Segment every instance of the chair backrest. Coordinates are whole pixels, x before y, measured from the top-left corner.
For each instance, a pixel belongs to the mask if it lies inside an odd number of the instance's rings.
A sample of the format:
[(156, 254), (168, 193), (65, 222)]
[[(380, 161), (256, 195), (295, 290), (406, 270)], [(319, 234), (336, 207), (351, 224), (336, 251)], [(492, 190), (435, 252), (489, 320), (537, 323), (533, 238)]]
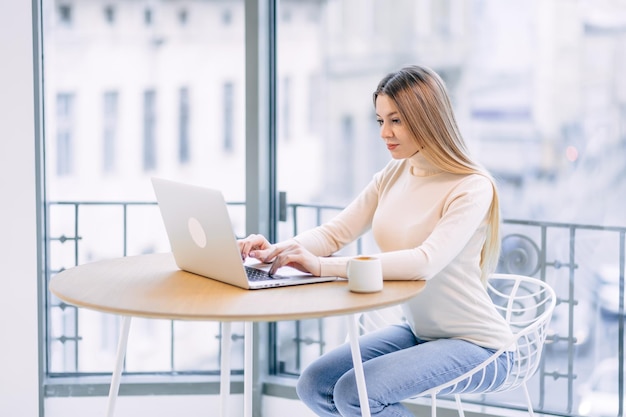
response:
[(556, 304), (556, 295), (553, 289), (547, 284), (539, 279), (525, 276), (509, 274), (493, 274), (490, 278), (488, 284), (488, 290), (496, 308), (506, 320), (514, 334), (514, 338), (511, 342), (515, 348), (515, 356), (513, 366), (505, 383), (492, 391), (501, 391), (513, 389), (528, 380), (538, 370), (550, 320)]
[[(506, 347), (498, 351), (489, 359), (472, 371), (449, 382), (426, 392), (422, 394), (436, 393), (446, 388), (453, 387), (452, 391), (459, 393), (469, 393), (476, 392), (468, 385), (463, 385), (469, 374), (481, 372), (498, 356), (504, 351), (513, 349), (515, 351), (513, 363), (506, 380), (502, 385), (494, 388), (490, 387), (479, 392), (496, 392), (514, 389), (527, 381), (538, 370), (550, 320), (556, 304), (556, 295), (553, 289), (547, 284), (539, 279), (525, 276), (509, 274), (492, 274), (488, 282), (488, 292), (496, 308), (508, 323), (513, 333), (513, 337)], [(368, 312), (363, 314), (361, 318), (361, 329), (364, 333), (383, 326), (404, 321), (402, 310), (396, 307)]]

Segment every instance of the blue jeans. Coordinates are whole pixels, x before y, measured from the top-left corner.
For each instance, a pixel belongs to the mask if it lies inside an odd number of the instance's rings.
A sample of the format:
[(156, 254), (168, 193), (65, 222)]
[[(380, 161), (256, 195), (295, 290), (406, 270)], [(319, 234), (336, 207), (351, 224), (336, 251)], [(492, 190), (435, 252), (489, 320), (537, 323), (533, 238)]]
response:
[[(408, 325), (395, 325), (362, 336), (359, 340), (361, 350), (370, 409), (372, 416), (383, 417), (408, 417), (413, 415), (399, 402), (453, 379), (474, 368), (495, 352), (491, 349), (487, 349), (466, 341), (455, 339), (441, 339), (433, 341), (421, 340), (414, 335)], [(301, 400), (319, 416), (333, 416), (354, 417), (361, 416), (359, 401), (350, 348), (347, 343), (319, 357), (303, 371), (297, 383), (297, 393)], [(500, 385), (505, 379), (509, 366), (511, 355), (503, 354), (499, 359), (496, 386)], [(487, 387), (493, 380), (494, 364), (487, 368), (489, 375), (481, 384)], [(481, 383), (479, 375), (471, 384), (476, 385)]]

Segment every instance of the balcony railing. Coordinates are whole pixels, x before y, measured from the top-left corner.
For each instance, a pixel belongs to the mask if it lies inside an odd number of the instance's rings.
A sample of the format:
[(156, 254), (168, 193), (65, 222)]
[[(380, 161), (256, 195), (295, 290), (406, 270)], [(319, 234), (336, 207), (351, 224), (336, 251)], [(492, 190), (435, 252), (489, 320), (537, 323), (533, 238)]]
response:
[[(502, 252), (498, 271), (537, 277), (551, 284), (557, 292), (558, 300), (542, 364), (529, 387), (537, 411), (562, 416), (592, 415), (590, 408), (601, 406), (596, 399), (605, 385), (615, 387), (608, 401), (616, 412), (608, 415), (623, 415), (624, 368), (624, 284), (626, 227), (618, 227), (508, 219), (503, 222)], [(50, 202), (48, 206), (47, 264), (46, 275), (48, 279), (64, 269), (83, 263), (110, 257), (170, 251), (157, 205), (152, 202)], [(129, 344), (125, 368), (127, 374), (154, 375), (206, 375), (219, 373), (219, 347), (220, 329), (219, 324), (139, 319), (134, 322), (132, 334), (139, 342)], [(74, 308), (49, 295), (48, 304), (48, 377), (108, 375), (112, 366), (119, 323), (116, 317)], [(270, 323), (270, 372), (277, 375), (296, 377), (309, 362), (345, 339), (346, 330), (342, 320), (328, 319)], [(282, 239), (321, 223), (339, 211), (341, 207), (309, 204), (290, 204), (287, 219), (278, 228)], [(523, 409), (523, 398), (515, 393), (505, 396), (480, 396), (468, 399), (478, 404)], [(229, 209), (236, 234), (240, 236), (244, 233), (245, 203), (229, 203)], [(242, 372), (243, 362), (242, 330), (235, 328), (233, 346), (234, 372)], [(344, 250), (346, 254), (361, 252), (371, 244), (369, 235)]]

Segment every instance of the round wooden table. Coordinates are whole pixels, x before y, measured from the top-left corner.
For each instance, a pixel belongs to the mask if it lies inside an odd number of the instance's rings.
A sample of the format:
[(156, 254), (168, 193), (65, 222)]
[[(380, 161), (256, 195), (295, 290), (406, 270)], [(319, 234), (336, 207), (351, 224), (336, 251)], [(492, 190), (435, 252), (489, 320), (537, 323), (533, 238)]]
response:
[(385, 281), (382, 292), (366, 294), (349, 292), (345, 279), (332, 282), (253, 290), (243, 289), (178, 269), (171, 253), (162, 253), (118, 258), (80, 265), (57, 274), (49, 283), (49, 290), (61, 300), (73, 305), (103, 312), (118, 314), (124, 318), (118, 346), (117, 358), (110, 389), (107, 416), (113, 416), (132, 317), (185, 320), (220, 321), (223, 326), (220, 391), (223, 417), (227, 415), (226, 405), (230, 387), (230, 322), (246, 322), (245, 332), (246, 348), (244, 371), (244, 415), (251, 415), (251, 333), (251, 323), (316, 318), (331, 316), (348, 315), (349, 337), (359, 385), (363, 415), (369, 416), (366, 393), (358, 341), (357, 314), (367, 311), (399, 304), (410, 299), (422, 290), (424, 281)]

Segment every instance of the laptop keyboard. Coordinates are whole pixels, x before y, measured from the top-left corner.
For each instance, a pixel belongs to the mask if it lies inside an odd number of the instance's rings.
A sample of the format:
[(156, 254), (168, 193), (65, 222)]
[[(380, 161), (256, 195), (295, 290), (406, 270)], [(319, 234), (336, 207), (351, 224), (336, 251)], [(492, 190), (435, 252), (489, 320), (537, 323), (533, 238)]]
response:
[(260, 269), (255, 268), (248, 266), (244, 266), (249, 280), (252, 281), (263, 281), (267, 280), (286, 279), (287, 277), (282, 276), (278, 275), (274, 275), (270, 276), (268, 272)]

